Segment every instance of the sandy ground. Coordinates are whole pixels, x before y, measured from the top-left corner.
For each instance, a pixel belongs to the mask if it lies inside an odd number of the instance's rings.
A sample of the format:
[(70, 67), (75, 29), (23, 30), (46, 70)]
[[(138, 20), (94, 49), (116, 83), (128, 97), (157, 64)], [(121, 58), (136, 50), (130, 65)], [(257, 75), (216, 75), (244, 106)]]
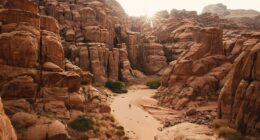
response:
[[(159, 132), (158, 128), (162, 128), (162, 124), (146, 111), (144, 110), (140, 104), (140, 103), (145, 102), (146, 102), (146, 104), (152, 103), (150, 104), (156, 104), (156, 101), (150, 97), (157, 91), (155, 90), (147, 89), (140, 87), (133, 87), (129, 89), (127, 94), (117, 95), (114, 99), (111, 105), (112, 111), (112, 113), (116, 119), (125, 129), (128, 135), (130, 135), (131, 139), (138, 140), (153, 140), (154, 138)], [(131, 107), (129, 107), (129, 104), (131, 104)]]
[[(114, 98), (111, 104), (112, 114), (118, 122), (118, 123), (124, 127), (128, 135), (131, 139), (136, 140), (154, 140), (154, 136), (156, 136), (162, 130), (163, 126), (163, 122), (171, 120), (175, 120), (179, 118), (183, 118), (184, 113), (185, 115), (185, 110), (177, 111), (179, 110), (174, 110), (162, 107), (157, 105), (157, 101), (151, 97), (156, 93), (156, 90), (149, 89), (145, 86), (141, 85), (136, 85), (129, 88), (127, 94), (115, 94)], [(217, 108), (216, 101), (200, 107), (196, 107), (197, 111), (202, 111), (209, 110)], [(128, 106), (131, 105), (131, 107)]]

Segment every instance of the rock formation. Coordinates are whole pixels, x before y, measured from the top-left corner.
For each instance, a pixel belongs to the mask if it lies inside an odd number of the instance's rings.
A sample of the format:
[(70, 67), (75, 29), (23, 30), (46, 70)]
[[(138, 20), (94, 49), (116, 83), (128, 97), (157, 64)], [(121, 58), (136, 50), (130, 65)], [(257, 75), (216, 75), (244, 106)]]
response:
[[(0, 94), (3, 99), (3, 107), (0, 100), (0, 117), (1, 121), (0, 132), (0, 138), (4, 140), (17, 139), (9, 120), (5, 115), (3, 109), (10, 118), (17, 134), (18, 139), (31, 140), (52, 139), (87, 138), (91, 138), (98, 137), (102, 139), (124, 139), (124, 134), (117, 135), (118, 127), (110, 113), (110, 108), (106, 103), (106, 96), (90, 85), (81, 85), (84, 84), (90, 84), (94, 75), (96, 82), (105, 82), (106, 74), (105, 68), (109, 65), (105, 60), (108, 60), (109, 49), (104, 46), (107, 39), (107, 31), (99, 29), (102, 33), (102, 38), (98, 41), (103, 43), (87, 43), (89, 44), (79, 43), (82, 46), (75, 49), (83, 50), (78, 55), (82, 58), (79, 63), (83, 70), (66, 59), (63, 44), (63, 37), (60, 36), (60, 30), (63, 24), (59, 25), (55, 18), (39, 14), (38, 6), (33, 2), (25, 0), (8, 0), (4, 3), (4, 7), (0, 12), (0, 18), (1, 24), (0, 29), (0, 63), (1, 67), (0, 72)], [(80, 116), (84, 116), (88, 120), (96, 119), (91, 124), (86, 132), (79, 132), (66, 125), (72, 122)], [(66, 34), (66, 38), (69, 42), (76, 38), (74, 30), (67, 30)], [(118, 63), (119, 55), (115, 52), (113, 60)], [(103, 126), (102, 130), (94, 132), (94, 130), (98, 129)], [(71, 13), (67, 13), (65, 18), (69, 18)], [(91, 40), (96, 39), (95, 36), (91, 37), (87, 35)], [(88, 70), (94, 71), (93, 75), (88, 72)], [(55, 2), (45, 1), (55, 5)], [(114, 63), (109, 66), (116, 66)], [(91, 36), (93, 34), (91, 27)]]
[(171, 106), (176, 109), (181, 109), (186, 106), (188, 106), (188, 102), (192, 100), (195, 101), (204, 100), (212, 96), (216, 96), (216, 92), (221, 86), (220, 82), (225, 76), (228, 72), (231, 66), (224, 54), (223, 50), (222, 39), (222, 30), (217, 28), (206, 28), (202, 29), (198, 29), (197, 31), (194, 31), (193, 38), (194, 44), (186, 51), (181, 54), (178, 59), (172, 62), (169, 67), (166, 71), (163, 77), (162, 86), (167, 88), (162, 90), (158, 98), (161, 104)]
[[(236, 41), (235, 45), (232, 52), (239, 47), (241, 52), (234, 61), (234, 65), (227, 78), (228, 79), (220, 93), (219, 100), (219, 108), (218, 117), (222, 119), (227, 119), (232, 127), (238, 130), (244, 134), (249, 134), (258, 137), (260, 136), (259, 129), (259, 116), (260, 118), (259, 112), (260, 108), (259, 107), (259, 73), (260, 67), (259, 69), (259, 64), (260, 59), (259, 58), (260, 48), (259, 39), (259, 32), (257, 33), (250, 34), (247, 36), (242, 36), (242, 38)], [(243, 45), (236, 45), (241, 44)]]
[(14, 130), (10, 120), (9, 119), (6, 115), (4, 111), (3, 105), (0, 97), (0, 125), (1, 123), (0, 128), (0, 139), (3, 140), (16, 140), (17, 138)]

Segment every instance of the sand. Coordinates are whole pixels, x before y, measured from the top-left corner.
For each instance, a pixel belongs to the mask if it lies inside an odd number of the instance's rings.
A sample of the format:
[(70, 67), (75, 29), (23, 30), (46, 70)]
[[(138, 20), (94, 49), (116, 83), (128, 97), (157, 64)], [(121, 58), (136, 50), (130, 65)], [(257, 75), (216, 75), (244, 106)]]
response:
[[(116, 95), (111, 105), (112, 111), (112, 113), (117, 121), (124, 127), (128, 135), (130, 135), (131, 139), (138, 140), (153, 140), (154, 138), (159, 132), (158, 128), (162, 128), (162, 124), (146, 111), (144, 110), (140, 104), (140, 103), (145, 102), (149, 105), (149, 103), (154, 104), (156, 101), (150, 97), (156, 92), (156, 90), (146, 89), (138, 87), (134, 88), (129, 89), (127, 94)], [(129, 107), (129, 104), (131, 104), (131, 107)]]

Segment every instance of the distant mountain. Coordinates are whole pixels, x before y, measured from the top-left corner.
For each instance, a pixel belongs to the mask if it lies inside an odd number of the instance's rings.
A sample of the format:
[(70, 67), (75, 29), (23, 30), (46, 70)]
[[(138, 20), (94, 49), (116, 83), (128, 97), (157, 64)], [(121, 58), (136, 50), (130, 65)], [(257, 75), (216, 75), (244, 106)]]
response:
[(242, 18), (246, 17), (249, 18), (253, 18), (260, 15), (260, 12), (255, 10), (251, 10), (237, 9), (228, 9), (227, 6), (224, 5), (220, 3), (218, 4), (212, 4), (205, 7), (204, 8), (202, 13), (212, 13), (216, 14), (222, 18)]

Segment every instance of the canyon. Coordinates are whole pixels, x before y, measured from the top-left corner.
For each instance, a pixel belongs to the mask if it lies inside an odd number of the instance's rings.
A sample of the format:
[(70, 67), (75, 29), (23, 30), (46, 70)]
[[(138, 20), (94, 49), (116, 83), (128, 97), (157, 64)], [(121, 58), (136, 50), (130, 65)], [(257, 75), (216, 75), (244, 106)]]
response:
[[(0, 0), (0, 140), (87, 140), (126, 140), (130, 139), (145, 140), (153, 139), (160, 140), (181, 140), (185, 139), (208, 140), (226, 139), (231, 140), (252, 140), (260, 138), (260, 22), (260, 12), (251, 10), (235, 10), (229, 9), (223, 4), (210, 5), (204, 8), (202, 14), (198, 14), (194, 11), (179, 10), (159, 11), (152, 17), (145, 16), (135, 17), (128, 16), (118, 2), (114, 0)], [(121, 83), (129, 93), (117, 94), (106, 88), (110, 81)], [(148, 81), (154, 82), (159, 81), (159, 89), (149, 89)]]

